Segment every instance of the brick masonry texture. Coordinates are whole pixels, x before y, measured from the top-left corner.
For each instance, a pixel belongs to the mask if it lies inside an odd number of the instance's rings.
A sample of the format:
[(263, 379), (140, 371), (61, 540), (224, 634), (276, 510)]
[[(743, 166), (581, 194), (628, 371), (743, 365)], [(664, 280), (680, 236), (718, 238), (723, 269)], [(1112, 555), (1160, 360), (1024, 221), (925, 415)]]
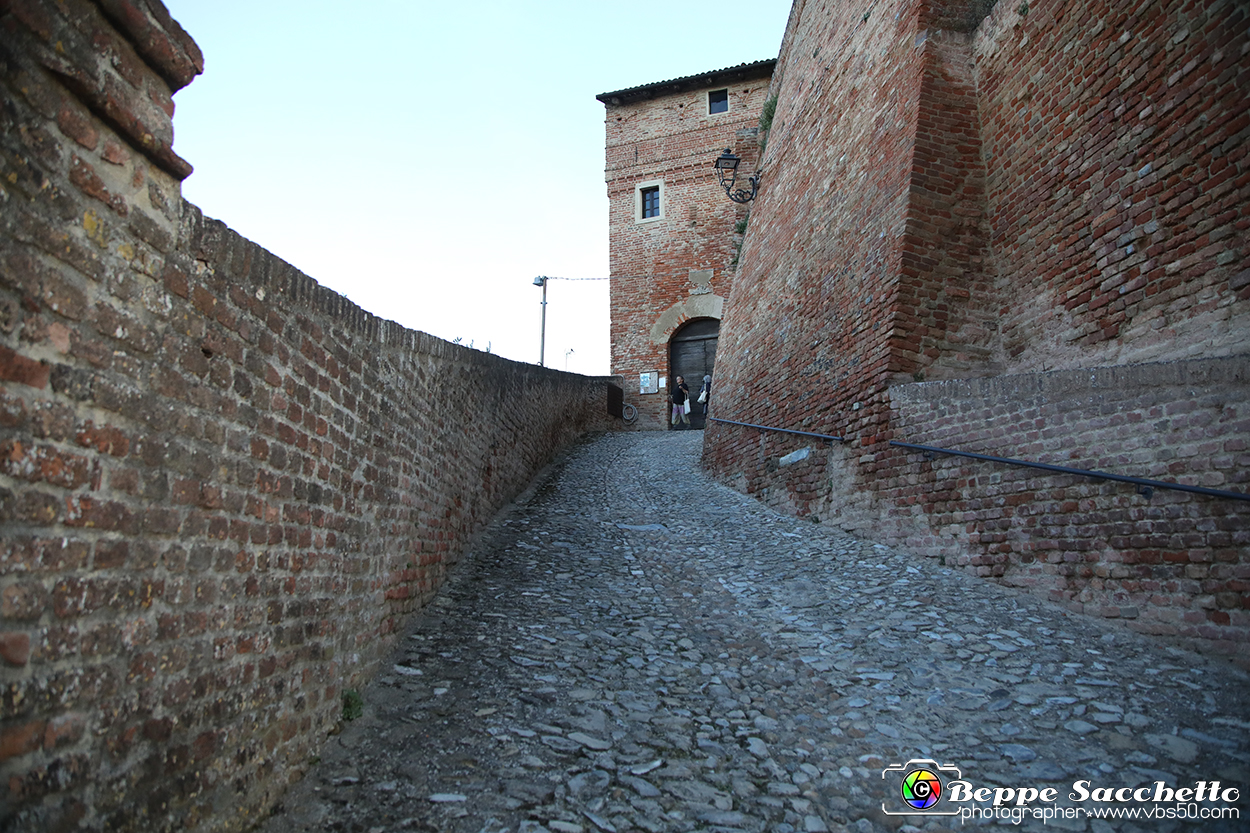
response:
[(772, 81), (778, 105), (762, 162), (767, 173), (725, 307), (718, 357), (715, 417), (846, 437), (796, 463), (781, 458), (812, 441), (713, 423), (707, 431), (704, 462), (721, 480), (788, 511), (939, 557), (986, 578), (1027, 588), (1096, 615), (1125, 618), (1130, 626), (1250, 660), (1250, 517), (1245, 502), (1157, 490), (1148, 500), (1127, 486), (947, 457), (930, 460), (887, 444), (896, 440), (1243, 492), (1248, 491), (1247, 357), (1250, 353), (1250, 202), (1247, 8), (1243, 2), (1042, 1), (996, 3), (893, 1), (866, 9), (815, 0), (796, 0)]
[[(668, 425), (667, 388), (654, 395), (639, 395), (638, 380), (640, 372), (657, 371), (671, 379), (668, 342), (681, 325), (699, 318), (720, 318), (723, 301), (728, 289), (735, 252), (735, 225), (747, 216), (746, 207), (731, 202), (719, 185), (713, 162), (728, 147), (741, 157), (739, 186), (756, 169), (759, 119), (768, 88), (767, 78), (744, 82), (696, 86), (642, 101), (617, 104), (605, 102), (606, 178), (610, 207), (609, 248), (610, 252), (612, 372), (625, 378), (627, 401), (639, 409), (635, 427), (656, 430)], [(639, 223), (635, 218), (635, 187), (641, 182), (663, 181), (663, 218)], [(707, 92), (727, 88), (731, 107), (727, 113), (707, 114)], [(710, 280), (695, 282), (692, 273), (711, 272)], [(697, 392), (699, 380), (687, 380)]]
[(304, 768), (342, 711), (342, 693), (369, 678), (398, 637), (402, 621), (426, 602), (483, 525), (559, 451), (585, 432), (612, 428), (606, 405), (611, 379), (581, 377), (508, 361), (410, 331), (358, 308), (181, 200), (179, 182), (191, 169), (172, 152), (172, 93), (200, 71), (200, 52), (155, 0), (31, 0), (0, 4), (0, 60), (3, 64), (0, 155), (0, 509), (0, 829), (21, 831), (246, 829)]
[[(1160, 489), (1146, 499), (1130, 485), (936, 455), (931, 460), (911, 453), (894, 458), (876, 473), (886, 512), (876, 523), (913, 551), (1037, 592), (1095, 615), (1130, 619), (1138, 631), (1205, 640), (1209, 648), (1232, 654), (1243, 649), (1250, 634), (1250, 612), (1245, 609), (1250, 571), (1245, 559), (1248, 526), (1246, 504)], [(1058, 465), (1221, 489), (1244, 483), (1250, 408), (1250, 356), (1232, 359), (1196, 360), (901, 385), (890, 388), (892, 426), (907, 442), (993, 454), (1008, 448), (1015, 457)]]

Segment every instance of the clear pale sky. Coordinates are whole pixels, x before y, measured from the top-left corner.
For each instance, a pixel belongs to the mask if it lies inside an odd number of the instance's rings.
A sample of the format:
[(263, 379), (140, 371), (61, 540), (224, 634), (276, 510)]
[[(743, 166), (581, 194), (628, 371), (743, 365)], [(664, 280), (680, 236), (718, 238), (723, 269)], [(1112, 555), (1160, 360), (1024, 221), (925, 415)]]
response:
[(497, 2), (274, 0), (165, 0), (168, 9), (205, 52), (205, 72), (175, 96), (175, 150), (196, 168), (182, 190), (189, 201), (371, 313), (419, 330), (521, 361), (538, 362), (542, 289), (533, 285), (535, 275), (574, 279), (549, 282), (545, 364), (591, 375), (608, 373), (608, 204), (604, 181), (604, 108), (594, 95), (778, 56), (790, 0), (676, 0), (636, 3), (548, 0)]

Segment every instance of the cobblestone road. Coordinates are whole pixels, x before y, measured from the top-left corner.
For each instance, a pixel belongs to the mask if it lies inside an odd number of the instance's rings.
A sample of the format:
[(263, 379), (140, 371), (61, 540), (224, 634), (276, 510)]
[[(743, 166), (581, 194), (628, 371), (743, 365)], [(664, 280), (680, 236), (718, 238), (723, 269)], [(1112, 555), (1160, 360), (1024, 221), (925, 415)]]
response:
[[(960, 828), (957, 818), (886, 815), (903, 809), (899, 773), (882, 769), (922, 757), (955, 767), (975, 787), (1056, 788), (1060, 805), (1083, 808), (1176, 806), (1073, 802), (1073, 782), (1114, 789), (1163, 782), (1171, 789), (1219, 779), (1221, 790), (1250, 788), (1250, 717), (1247, 675), (1027, 596), (956, 574), (928, 561), (781, 515), (710, 481), (698, 471), (701, 432), (607, 435), (580, 446), (495, 524), (416, 623), (381, 677), (364, 691), (365, 713), (329, 741), (319, 764), (294, 788), (262, 830), (475, 833), (594, 833), (598, 831), (873, 831)], [(1029, 816), (1021, 829), (1106, 830), (1186, 830), (1192, 822), (1093, 820), (1078, 816), (1041, 823)], [(1203, 830), (1247, 829), (1237, 821), (1196, 825)]]

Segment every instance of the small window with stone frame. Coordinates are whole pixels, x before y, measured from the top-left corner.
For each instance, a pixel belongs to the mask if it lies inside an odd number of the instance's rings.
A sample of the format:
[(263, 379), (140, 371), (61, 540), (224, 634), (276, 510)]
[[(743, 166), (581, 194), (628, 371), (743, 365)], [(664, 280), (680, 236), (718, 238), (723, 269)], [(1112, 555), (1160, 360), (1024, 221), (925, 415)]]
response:
[(634, 189), (633, 212), (635, 223), (650, 223), (663, 221), (665, 217), (665, 185), (663, 179), (655, 179), (635, 183)]
[(641, 192), (642, 202), (642, 215), (643, 219), (660, 217), (660, 189), (657, 187), (643, 188)]

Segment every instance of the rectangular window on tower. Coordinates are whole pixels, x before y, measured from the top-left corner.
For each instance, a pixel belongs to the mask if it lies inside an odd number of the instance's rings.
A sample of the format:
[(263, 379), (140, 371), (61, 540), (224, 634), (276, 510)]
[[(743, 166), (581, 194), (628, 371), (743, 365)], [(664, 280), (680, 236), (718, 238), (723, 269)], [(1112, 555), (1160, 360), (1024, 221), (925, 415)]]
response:
[(634, 194), (634, 218), (636, 223), (646, 223), (664, 220), (664, 184), (662, 180), (650, 180), (636, 183)]
[(717, 90), (708, 92), (708, 113), (711, 114), (723, 113), (728, 111), (729, 107), (728, 90)]
[(644, 188), (641, 192), (642, 198), (642, 216), (644, 219), (658, 217), (660, 213), (660, 192), (658, 187)]

